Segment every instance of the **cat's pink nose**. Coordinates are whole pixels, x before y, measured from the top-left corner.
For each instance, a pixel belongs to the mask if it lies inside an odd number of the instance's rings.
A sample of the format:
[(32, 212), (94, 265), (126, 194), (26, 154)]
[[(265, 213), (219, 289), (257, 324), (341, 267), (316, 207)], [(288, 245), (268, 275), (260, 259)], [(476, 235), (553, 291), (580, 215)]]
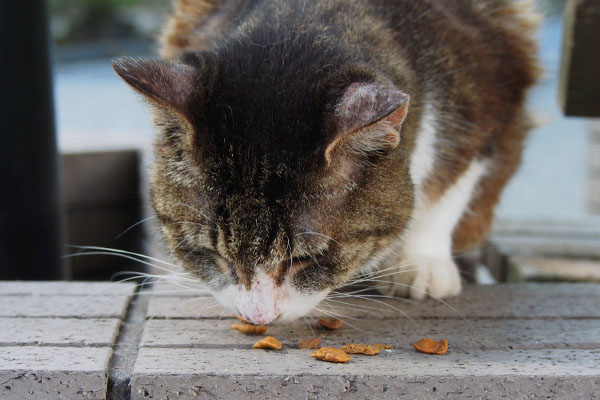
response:
[(244, 318), (249, 322), (256, 325), (266, 325), (274, 321), (279, 315), (280, 314), (270, 313), (259, 313), (261, 312), (254, 314), (243, 315)]
[(242, 287), (238, 295), (237, 307), (240, 313), (245, 319), (254, 324), (263, 325), (270, 323), (276, 319), (280, 314), (281, 301), (285, 298), (281, 287), (277, 287), (271, 278), (264, 275), (254, 281), (249, 291)]

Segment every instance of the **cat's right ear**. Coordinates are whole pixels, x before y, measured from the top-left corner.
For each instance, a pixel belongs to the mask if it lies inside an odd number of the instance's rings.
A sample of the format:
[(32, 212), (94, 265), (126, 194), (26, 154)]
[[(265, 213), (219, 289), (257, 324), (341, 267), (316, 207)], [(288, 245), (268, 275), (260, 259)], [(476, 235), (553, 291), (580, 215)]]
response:
[(113, 68), (120, 77), (153, 104), (170, 109), (185, 116), (190, 95), (199, 82), (197, 82), (202, 72), (197, 65), (150, 59), (119, 58), (113, 62)]
[(325, 152), (325, 158), (329, 166), (336, 160), (349, 165), (355, 162), (360, 163), (360, 159), (371, 156), (381, 155), (396, 148), (400, 142), (400, 130), (408, 111), (409, 95), (391, 85), (372, 82), (355, 82), (346, 87), (336, 105), (332, 117), (335, 135)]

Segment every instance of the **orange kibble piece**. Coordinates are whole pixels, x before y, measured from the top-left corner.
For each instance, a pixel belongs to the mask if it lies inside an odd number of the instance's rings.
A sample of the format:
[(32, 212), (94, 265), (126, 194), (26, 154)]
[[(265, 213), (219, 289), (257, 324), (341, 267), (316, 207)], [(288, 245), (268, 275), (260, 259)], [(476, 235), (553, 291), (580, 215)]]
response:
[(319, 325), (326, 329), (331, 330), (335, 330), (340, 329), (343, 325), (344, 324), (343, 320), (338, 319), (329, 317), (323, 317), (325, 318), (321, 318), (317, 321)]
[(245, 324), (234, 324), (233, 323), (232, 328), (242, 333), (250, 335), (260, 335), (264, 334), (267, 330), (267, 326), (260, 326), (248, 324), (243, 323)]
[(344, 363), (348, 362), (352, 357), (342, 350), (330, 347), (323, 347), (312, 353), (311, 352), (311, 357), (321, 360), (330, 362), (339, 363)]
[(265, 349), (280, 350), (282, 347), (282, 343), (275, 338), (271, 336), (268, 336), (264, 338), (255, 343), (253, 346), (254, 349)]
[(377, 343), (372, 346), (381, 350), (393, 350), (394, 348), (392, 345), (380, 343)]
[(380, 353), (380, 349), (379, 349), (374, 346), (363, 344), (352, 343), (344, 345), (339, 349), (347, 353), (352, 354), (362, 354), (371, 356), (376, 355)]
[(318, 349), (321, 343), (321, 339), (317, 337), (312, 339), (308, 340), (301, 341), (298, 345), (299, 350), (300, 349)]
[(445, 354), (448, 349), (448, 342), (445, 338), (438, 342), (433, 339), (429, 338), (423, 338), (418, 341), (413, 343), (413, 347), (420, 352), (428, 354), (439, 355)]

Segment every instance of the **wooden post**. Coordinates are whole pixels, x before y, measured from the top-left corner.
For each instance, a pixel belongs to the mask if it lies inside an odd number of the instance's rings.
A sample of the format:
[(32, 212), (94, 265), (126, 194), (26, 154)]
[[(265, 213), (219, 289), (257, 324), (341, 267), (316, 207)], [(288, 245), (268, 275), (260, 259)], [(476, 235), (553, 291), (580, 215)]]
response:
[(63, 247), (60, 193), (58, 186), (57, 148), (55, 134), (49, 54), (49, 42), (46, 1), (32, 0), (0, 1), (0, 53), (2, 57), (0, 64), (0, 125), (2, 141), (0, 147), (0, 262), (0, 279), (58, 279), (63, 277), (61, 251)]
[(571, 116), (600, 117), (600, 0), (568, 0), (565, 9), (564, 19), (561, 69), (559, 87), (559, 100), (565, 114)]

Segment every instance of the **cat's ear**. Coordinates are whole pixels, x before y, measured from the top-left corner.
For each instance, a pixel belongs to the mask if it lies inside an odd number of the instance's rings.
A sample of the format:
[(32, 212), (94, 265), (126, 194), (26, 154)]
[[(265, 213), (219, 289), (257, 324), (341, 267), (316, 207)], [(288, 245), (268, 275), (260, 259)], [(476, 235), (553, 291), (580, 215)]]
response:
[(328, 165), (341, 158), (354, 160), (358, 158), (381, 154), (396, 148), (400, 142), (400, 133), (402, 124), (407, 114), (409, 101), (409, 96), (392, 85), (373, 82), (355, 82), (346, 87), (334, 108), (332, 118), (335, 133), (333, 139), (326, 149), (325, 156)]
[(180, 63), (150, 59), (146, 60), (130, 58), (121, 58), (113, 61), (113, 68), (121, 78), (136, 90), (147, 98), (151, 102), (157, 105), (173, 109), (177, 112), (184, 114), (188, 98), (193, 88), (198, 75), (198, 70), (196, 66)]

